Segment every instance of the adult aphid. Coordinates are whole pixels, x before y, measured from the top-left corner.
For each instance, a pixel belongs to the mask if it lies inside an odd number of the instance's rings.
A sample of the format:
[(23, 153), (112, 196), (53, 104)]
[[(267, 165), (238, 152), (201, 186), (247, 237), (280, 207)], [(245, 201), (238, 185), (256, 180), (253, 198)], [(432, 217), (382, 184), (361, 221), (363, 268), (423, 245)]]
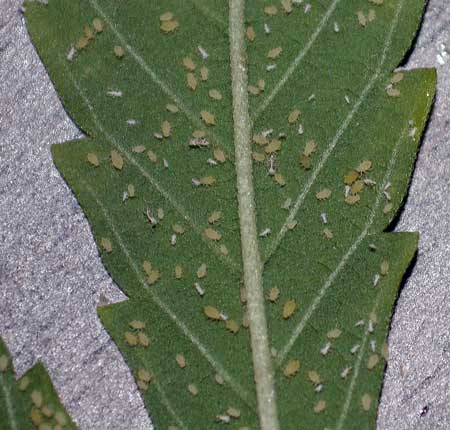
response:
[(104, 250), (108, 253), (111, 253), (113, 248), (112, 247), (111, 241), (107, 238), (102, 238), (101, 241), (101, 245)]
[(236, 334), (239, 330), (239, 326), (235, 321), (231, 319), (227, 319), (225, 325), (227, 330), (234, 334)]
[(94, 153), (88, 153), (87, 155), (87, 159), (89, 163), (95, 167), (98, 167), (100, 164), (97, 155)]
[(189, 57), (185, 57), (184, 59), (183, 57), (183, 64), (187, 70), (191, 71), (191, 72), (195, 71), (196, 67), (196, 65), (193, 60)]
[(195, 91), (197, 87), (197, 80), (194, 74), (192, 73), (188, 73), (186, 77), (187, 86), (193, 91)]
[(295, 376), (298, 372), (300, 368), (300, 361), (298, 360), (290, 360), (286, 366), (283, 371), (284, 376), (288, 378)]
[(124, 162), (122, 157), (116, 150), (112, 150), (111, 153), (111, 162), (114, 168), (118, 170), (122, 170)]
[(316, 193), (316, 198), (321, 201), (329, 199), (330, 195), (331, 197), (332, 192), (330, 189), (326, 188)]
[(209, 305), (204, 307), (204, 313), (206, 316), (208, 318), (212, 320), (217, 320), (215, 321), (221, 320), (221, 315), (220, 311), (216, 308), (212, 306)]
[(223, 150), (219, 148), (215, 148), (213, 152), (214, 159), (220, 163), (224, 163), (226, 160), (226, 156)]
[(277, 47), (272, 49), (267, 53), (267, 58), (271, 59), (275, 59), (279, 57), (281, 54), (283, 50), (281, 47)]
[(183, 369), (185, 368), (187, 364), (184, 355), (181, 354), (177, 354), (175, 358), (178, 365), (181, 369)]
[(277, 14), (278, 10), (276, 6), (274, 5), (268, 5), (264, 7), (264, 13), (269, 16), (273, 16)]
[(298, 118), (299, 118), (301, 113), (299, 109), (295, 109), (289, 114), (288, 118), (288, 122), (289, 124), (293, 124), (297, 122)]
[(194, 395), (194, 397), (198, 395), (199, 391), (197, 387), (193, 384), (189, 384), (188, 386), (188, 390), (193, 397)]
[(290, 299), (284, 303), (282, 315), (285, 320), (289, 319), (295, 312), (297, 310), (298, 306), (296, 301), (294, 300), (296, 299)]
[(365, 393), (362, 397), (361, 400), (361, 404), (364, 411), (369, 411), (371, 406), (372, 400), (371, 396), (369, 394)]
[(222, 218), (222, 212), (218, 210), (216, 210), (212, 212), (208, 218), (208, 223), (213, 224), (214, 224)]
[(211, 89), (208, 94), (209, 94), (209, 97), (215, 100), (222, 100), (222, 94), (216, 89)]
[(222, 237), (221, 233), (220, 233), (216, 230), (212, 228), (206, 228), (204, 231), (204, 233), (205, 237), (213, 241), (219, 241)]
[(181, 266), (180, 265), (176, 265), (175, 270), (175, 277), (178, 281), (179, 280), (182, 278), (183, 274), (183, 270)]
[(256, 36), (256, 34), (254, 28), (251, 26), (249, 26), (246, 30), (246, 36), (249, 41), (252, 42), (255, 40)]
[(326, 409), (326, 401), (322, 400), (320, 400), (314, 405), (313, 410), (316, 414), (318, 414), (322, 412)]
[(200, 115), (205, 124), (209, 126), (214, 126), (216, 123), (216, 119), (214, 115), (207, 111), (203, 110), (200, 113)]

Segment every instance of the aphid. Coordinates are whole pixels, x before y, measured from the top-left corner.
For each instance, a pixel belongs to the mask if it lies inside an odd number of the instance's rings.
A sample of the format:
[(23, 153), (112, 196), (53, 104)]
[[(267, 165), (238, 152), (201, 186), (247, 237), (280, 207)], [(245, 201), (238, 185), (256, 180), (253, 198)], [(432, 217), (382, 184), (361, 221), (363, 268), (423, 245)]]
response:
[(136, 335), (130, 332), (125, 332), (124, 335), (125, 340), (128, 345), (131, 346), (136, 346), (138, 343), (138, 339)]
[(378, 284), (380, 280), (380, 276), (378, 273), (374, 275), (373, 280), (373, 285), (375, 288)]
[(184, 57), (182, 61), (185, 68), (190, 71), (192, 72), (193, 71), (196, 69), (196, 65), (192, 59), (193, 58), (188, 57)]
[(297, 225), (297, 221), (295, 220), (291, 221), (289, 221), (286, 225), (287, 229), (289, 230), (293, 230)]
[(339, 25), (337, 22), (334, 22), (334, 30), (337, 34), (340, 30)]
[(260, 92), (260, 89), (257, 87), (253, 85), (249, 85), (248, 87), (248, 91), (251, 95), (258, 96)]
[(159, 220), (163, 220), (165, 216), (165, 213), (163, 208), (158, 208), (157, 211), (157, 215), (159, 219)]
[(205, 49), (199, 45), (198, 48), (199, 53), (203, 60), (206, 60), (209, 56), (209, 55)]
[(213, 224), (220, 220), (222, 216), (222, 212), (217, 210), (216, 210), (212, 212), (208, 218), (208, 223)]
[(326, 238), (329, 240), (333, 239), (334, 236), (332, 231), (328, 228), (324, 228), (323, 232)]
[(173, 19), (173, 13), (170, 11), (168, 11), (164, 13), (159, 17), (161, 23), (162, 22), (169, 21)]
[(147, 283), (150, 285), (154, 285), (161, 277), (161, 273), (157, 270), (152, 270), (149, 274), (147, 278)]
[(192, 136), (196, 139), (201, 139), (206, 137), (206, 132), (204, 130), (200, 130), (196, 129), (192, 134)]
[(200, 185), (207, 186), (211, 186), (215, 184), (216, 183), (216, 179), (212, 176), (208, 176), (200, 178), (199, 183), (200, 181)]
[(283, 203), (281, 206), (282, 209), (289, 210), (289, 208), (290, 208), (292, 204), (292, 200), (291, 198), (287, 198)]
[(194, 285), (195, 288), (198, 294), (199, 294), (202, 298), (205, 293), (205, 291), (197, 281)]
[(31, 399), (34, 404), (37, 408), (41, 408), (43, 404), (43, 397), (41, 392), (37, 390), (33, 390), (31, 394)]
[(401, 94), (400, 90), (391, 86), (388, 86), (386, 90), (387, 95), (390, 97), (399, 97)]
[(349, 205), (353, 205), (360, 201), (360, 195), (356, 194), (358, 195), (348, 195), (345, 199), (345, 203), (347, 203)]
[[(20, 391), (25, 391), (28, 387), (30, 383), (31, 382), (29, 377), (25, 376), (21, 378), (18, 383), (18, 387)], [(1, 367), (0, 370), (1, 372)]]
[(323, 223), (323, 224), (327, 224), (328, 220), (327, 219), (327, 214), (325, 213), (321, 213), (320, 216)]
[(216, 380), (217, 384), (222, 385), (224, 384), (224, 380), (222, 376), (220, 374), (216, 374), (215, 377), (215, 382)]
[(175, 268), (175, 278), (179, 280), (180, 279), (182, 278), (183, 274), (183, 270), (181, 266), (179, 265), (178, 264)]
[(326, 409), (326, 403), (324, 400), (320, 400), (314, 405), (313, 410), (316, 414), (318, 414), (322, 412)]
[(300, 361), (298, 360), (290, 360), (286, 366), (283, 371), (284, 376), (288, 378), (295, 376), (298, 372), (300, 368)]
[(390, 201), (391, 199), (391, 198), (390, 194), (385, 190), (384, 189), (383, 193), (386, 199), (386, 200)]
[(380, 266), (380, 273), (382, 276), (386, 276), (388, 274), (389, 270), (389, 262), (387, 260), (383, 260)]
[(113, 51), (116, 57), (120, 59), (124, 57), (125, 53), (125, 51), (123, 47), (117, 45), (117, 46), (114, 47)]
[(344, 183), (347, 185), (351, 185), (358, 179), (359, 175), (358, 171), (354, 170), (350, 170), (344, 177)]
[(129, 184), (127, 188), (127, 192), (126, 193), (128, 198), (134, 198), (135, 196), (135, 188), (133, 184)]
[(272, 303), (276, 302), (280, 294), (280, 292), (278, 288), (276, 287), (272, 287), (270, 291), (269, 290), (268, 300), (272, 302)]
[(9, 360), (7, 356), (6, 355), (2, 355), (1, 357), (0, 355), (0, 372), (5, 372), (7, 369), (9, 364)]
[(276, 139), (272, 139), (270, 143), (265, 147), (265, 151), (267, 154), (271, 154), (276, 152), (280, 150), (281, 148), (281, 143), (280, 141)]
[(386, 361), (388, 360), (389, 356), (389, 349), (387, 343), (383, 343), (381, 350), (381, 354)]
[(193, 384), (189, 384), (188, 386), (188, 390), (192, 396), (197, 396), (199, 391), (198, 392), (198, 388)]
[[(295, 109), (289, 114), (288, 118), (288, 122), (289, 124), (293, 124), (297, 121), (300, 116), (301, 113), (299, 109)], [(307, 155), (306, 153), (305, 155)]]
[(369, 411), (371, 406), (372, 400), (371, 396), (369, 394), (365, 393), (362, 397), (361, 399), (361, 403), (363, 410), (368, 411)]
[(384, 0), (368, 0), (372, 3), (376, 5), (382, 5), (384, 2)]
[(274, 358), (276, 358), (278, 353), (277, 354), (277, 350), (273, 347), (271, 347), (271, 356)]
[(360, 180), (355, 181), (351, 187), (351, 190), (352, 194), (356, 194), (360, 193), (363, 189), (365, 184), (364, 185), (364, 181)]
[(392, 203), (389, 203), (385, 205), (383, 209), (383, 213), (387, 215), (388, 214), (392, 211), (393, 206)]
[(241, 413), (238, 409), (233, 407), (229, 407), (227, 410), (227, 414), (231, 417), (237, 419), (240, 417)]
[[(49, 418), (50, 418), (54, 415), (54, 411), (52, 406), (46, 405), (44, 405), (41, 409), (42, 414), (46, 417)], [(47, 430), (52, 430), (50, 426), (49, 427)]]
[(93, 165), (94, 167), (98, 167), (100, 164), (97, 155), (94, 153), (88, 153), (87, 155), (87, 159), (89, 163)]
[(156, 226), (158, 223), (157, 219), (154, 217), (152, 212), (150, 208), (146, 208), (145, 214), (147, 218), (147, 219), (152, 227)]
[(225, 325), (227, 330), (234, 334), (236, 334), (239, 330), (239, 325), (233, 320), (231, 319), (227, 319)]
[(311, 370), (313, 371), (308, 371), (307, 375), (308, 377), (308, 378), (313, 385), (318, 385), (322, 382), (320, 376), (317, 371)]
[(342, 333), (342, 331), (340, 329), (336, 328), (331, 330), (327, 333), (327, 338), (331, 340), (333, 340), (339, 338)]
[(340, 374), (341, 378), (346, 379), (350, 372), (352, 368), (350, 367), (345, 367), (341, 372)]
[(255, 40), (256, 36), (256, 34), (254, 28), (252, 26), (248, 26), (246, 30), (246, 36), (249, 41), (252, 42)]
[(213, 152), (214, 158), (217, 162), (224, 163), (226, 160), (226, 156), (223, 150), (219, 148), (215, 148)]
[(311, 162), (310, 158), (304, 155), (305, 154), (300, 154), (299, 159), (300, 166), (305, 170), (309, 170), (311, 167)]
[(359, 173), (361, 174), (365, 173), (371, 169), (372, 167), (372, 161), (370, 160), (363, 160), (358, 166), (355, 170)]
[(222, 99), (222, 95), (219, 91), (215, 89), (211, 89), (208, 93), (210, 98), (214, 99), (215, 100), (220, 100)]
[(57, 411), (54, 416), (55, 421), (61, 426), (63, 426), (67, 425), (68, 420), (66, 415), (62, 412), (61, 411)]
[(129, 324), (130, 327), (137, 330), (141, 330), (145, 328), (145, 323), (139, 320), (131, 320)]
[(215, 241), (219, 241), (222, 237), (221, 233), (211, 228), (206, 228), (204, 231), (204, 235), (209, 239)]
[(118, 170), (122, 170), (124, 162), (122, 157), (116, 150), (112, 150), (111, 153), (111, 162), (114, 168)]
[[(278, 185), (282, 187), (286, 185), (286, 182), (282, 174), (279, 173), (275, 173), (274, 176), (274, 180)], [(270, 172), (269, 173), (270, 175)]]
[(298, 307), (297, 303), (294, 299), (290, 299), (284, 303), (283, 310), (282, 314), (284, 319), (288, 319), (294, 314)]
[(160, 29), (162, 32), (167, 34), (173, 32), (177, 29), (179, 25), (178, 21), (174, 20), (166, 20), (162, 22), (161, 21)]
[(216, 308), (212, 306), (208, 305), (209, 306), (205, 306), (203, 310), (205, 315), (210, 319), (213, 320), (221, 320), (221, 315), (220, 311)]
[(167, 138), (168, 137), (172, 134), (171, 133), (172, 128), (170, 122), (169, 123), (166, 119), (161, 125), (161, 126), (163, 137)]
[(207, 267), (205, 263), (202, 263), (197, 270), (196, 274), (197, 274), (198, 279), (201, 279), (205, 277), (207, 273)]
[(274, 71), (277, 67), (277, 65), (275, 64), (270, 64), (266, 66), (266, 71), (269, 72)]
[(359, 350), (360, 346), (359, 344), (355, 344), (350, 350), (351, 354), (354, 354)]
[(144, 382), (146, 381), (138, 380), (137, 383), (138, 388), (142, 391), (144, 392), (148, 390), (148, 383)]
[(95, 32), (100, 33), (102, 32), (104, 28), (104, 24), (102, 20), (96, 17), (96, 18), (93, 19), (92, 24), (95, 31)]
[(258, 86), (261, 91), (264, 91), (265, 89), (265, 80), (261, 79), (259, 79), (258, 82)]
[(85, 36), (88, 40), (93, 40), (95, 38), (94, 34), (94, 30), (89, 25), (85, 25), (83, 31), (83, 32)]
[(269, 25), (266, 23), (264, 23), (264, 33), (267, 35), (271, 33), (271, 29)]
[(261, 153), (257, 152), (252, 152), (252, 157), (254, 161), (259, 162), (263, 162), (265, 159), (265, 155)]
[(269, 16), (273, 16), (277, 14), (278, 10), (276, 6), (274, 5), (269, 5), (264, 7), (264, 13)]
[(75, 44), (75, 48), (78, 50), (81, 50), (87, 47), (89, 43), (89, 41), (86, 37), (82, 36)]
[(175, 113), (179, 112), (179, 108), (176, 105), (172, 104), (167, 104), (166, 106), (166, 110), (171, 113)]
[(147, 347), (150, 345), (150, 341), (148, 337), (145, 333), (139, 332), (137, 336), (138, 336), (138, 343), (142, 346), (146, 348)]
[(208, 68), (204, 66), (200, 69), (200, 76), (202, 81), (206, 81), (208, 80), (209, 72)]
[(272, 49), (267, 53), (267, 58), (271, 59), (275, 59), (279, 57), (281, 54), (283, 50), (281, 47), (277, 47)]
[(316, 198), (321, 201), (324, 200), (326, 200), (331, 196), (332, 192), (330, 189), (326, 188), (316, 193)]
[(247, 301), (247, 291), (245, 287), (241, 287), (240, 290), (240, 300), (242, 304), (245, 304)]
[(310, 157), (316, 150), (317, 146), (316, 142), (314, 140), (309, 140), (306, 144), (303, 153), (306, 157)]
[(186, 361), (185, 357), (181, 354), (177, 354), (175, 358), (176, 361), (179, 367), (183, 369), (186, 367)]
[(252, 139), (255, 144), (262, 145), (266, 145), (270, 142), (269, 141), (266, 134), (264, 133), (260, 133), (262, 134), (258, 134), (254, 135)]
[(281, 3), (283, 8), (286, 13), (286, 14), (290, 14), (292, 11), (293, 10), (292, 5), (292, 0), (282, 0)]
[(367, 19), (363, 12), (360, 10), (361, 11), (357, 11), (356, 13), (358, 20), (359, 23), (361, 27), (365, 27), (367, 24)]
[(368, 22), (373, 22), (376, 18), (376, 11), (374, 9), (370, 9), (368, 13), (367, 18)]
[(197, 87), (197, 80), (194, 74), (192, 73), (188, 73), (186, 77), (187, 81), (186, 80), (187, 84), (188, 88), (189, 88), (193, 91), (195, 91)]
[(31, 419), (33, 424), (37, 426), (39, 425), (40, 427), (42, 424), (43, 418), (42, 414), (40, 410), (36, 408), (33, 408), (31, 411)]
[(224, 244), (220, 245), (219, 249), (222, 255), (227, 256), (228, 256), (229, 252), (228, 248), (224, 245), (222, 245)]
[(200, 115), (202, 119), (206, 125), (212, 126), (216, 124), (216, 120), (214, 115), (207, 111), (202, 110), (200, 113)]
[(152, 264), (148, 261), (146, 260), (145, 259), (143, 263), (143, 267), (144, 271), (148, 274), (147, 275), (151, 272), (152, 268)]
[(185, 230), (186, 229), (182, 226), (178, 224), (173, 224), (172, 227), (173, 231), (177, 234), (184, 234)]
[(101, 241), (101, 245), (104, 250), (108, 253), (111, 253), (112, 251), (112, 246), (111, 241), (107, 238), (102, 238)]
[(66, 57), (68, 61), (73, 61), (76, 55), (77, 51), (75, 47), (73, 46), (71, 46), (68, 52)]
[(271, 233), (271, 229), (269, 228), (264, 229), (261, 233), (260, 231), (259, 237), (266, 237), (270, 235)]

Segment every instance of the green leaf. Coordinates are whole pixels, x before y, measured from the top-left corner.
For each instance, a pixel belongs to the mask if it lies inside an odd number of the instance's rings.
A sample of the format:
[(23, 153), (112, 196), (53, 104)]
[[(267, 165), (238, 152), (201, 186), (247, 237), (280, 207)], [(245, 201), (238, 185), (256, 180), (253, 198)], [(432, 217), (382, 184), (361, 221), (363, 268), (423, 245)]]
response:
[(4, 342), (0, 339), (0, 430), (14, 430), (37, 429), (41, 430), (52, 429), (76, 429), (75, 425), (70, 419), (61, 403), (48, 375), (43, 365), (39, 363), (17, 381), (10, 356)]
[(162, 1), (50, 0), (48, 6), (27, 3), (27, 18), (30, 34), (70, 115), (87, 136), (84, 140), (51, 147), (55, 163), (76, 195), (89, 220), (105, 266), (130, 300), (98, 310), (101, 318), (127, 360), (157, 429), (214, 429), (230, 420), (231, 428), (264, 429), (373, 429), (387, 352), (385, 342), (393, 306), (401, 280), (416, 251), (417, 234), (387, 232), (404, 199), (419, 143), (435, 93), (435, 70), (393, 71), (405, 56), (418, 29), (425, 4), (424, 0), (327, 0), (305, 4), (234, 0), (172, 0)]

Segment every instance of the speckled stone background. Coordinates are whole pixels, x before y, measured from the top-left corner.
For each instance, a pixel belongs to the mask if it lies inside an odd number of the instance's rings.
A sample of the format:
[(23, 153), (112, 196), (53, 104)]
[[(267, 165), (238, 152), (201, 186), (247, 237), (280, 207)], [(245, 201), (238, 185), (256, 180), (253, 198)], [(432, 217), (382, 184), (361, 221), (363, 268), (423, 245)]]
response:
[[(95, 308), (99, 301), (119, 301), (125, 299), (106, 273), (99, 259), (88, 224), (74, 197), (52, 163), (49, 145), (82, 136), (63, 109), (55, 91), (30, 41), (19, 8), (22, 0), (0, 0), (0, 332), (10, 349), (19, 375), (40, 359), (44, 362), (64, 403), (81, 430), (128, 430), (151, 429), (151, 424), (130, 373), (120, 353), (99, 322)], [(401, 293), (393, 320), (389, 341), (391, 351), (379, 414), (378, 428), (382, 430), (450, 430), (450, 424), (450, 161), (450, 5), (448, 0), (431, 0), (420, 36), (406, 67), (436, 67), (439, 75), (438, 94), (428, 131), (422, 145), (408, 200), (396, 230), (420, 232), (420, 244), (417, 262)], [(428, 412), (420, 414), (426, 405)]]

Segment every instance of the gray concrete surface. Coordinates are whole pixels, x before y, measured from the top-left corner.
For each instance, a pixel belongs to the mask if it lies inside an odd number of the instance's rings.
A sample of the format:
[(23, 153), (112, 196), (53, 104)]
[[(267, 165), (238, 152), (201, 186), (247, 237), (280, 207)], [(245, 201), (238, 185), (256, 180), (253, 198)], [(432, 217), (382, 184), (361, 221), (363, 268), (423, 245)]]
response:
[[(114, 285), (101, 264), (86, 220), (74, 197), (54, 167), (50, 153), (50, 144), (80, 137), (80, 133), (65, 113), (44, 68), (31, 44), (21, 14), (17, 11), (22, 0), (0, 0), (0, 332), (11, 350), (19, 375), (39, 360), (44, 362), (65, 405), (82, 430), (128, 430), (151, 429), (151, 425), (129, 371), (116, 347), (100, 324), (95, 309), (99, 300), (119, 301), (125, 298)], [(450, 223), (450, 126), (449, 122), (450, 78), (447, 45), (450, 52), (450, 6), (447, 0), (431, 0), (422, 30), (407, 67), (437, 67), (439, 76), (438, 96), (427, 134), (422, 146), (407, 203), (397, 228), (402, 231), (419, 231), (421, 236), (417, 263), (399, 298), (389, 339), (391, 351), (379, 414), (378, 428), (382, 430), (450, 430)], [(421, 416), (420, 412), (426, 405), (429, 412)]]

